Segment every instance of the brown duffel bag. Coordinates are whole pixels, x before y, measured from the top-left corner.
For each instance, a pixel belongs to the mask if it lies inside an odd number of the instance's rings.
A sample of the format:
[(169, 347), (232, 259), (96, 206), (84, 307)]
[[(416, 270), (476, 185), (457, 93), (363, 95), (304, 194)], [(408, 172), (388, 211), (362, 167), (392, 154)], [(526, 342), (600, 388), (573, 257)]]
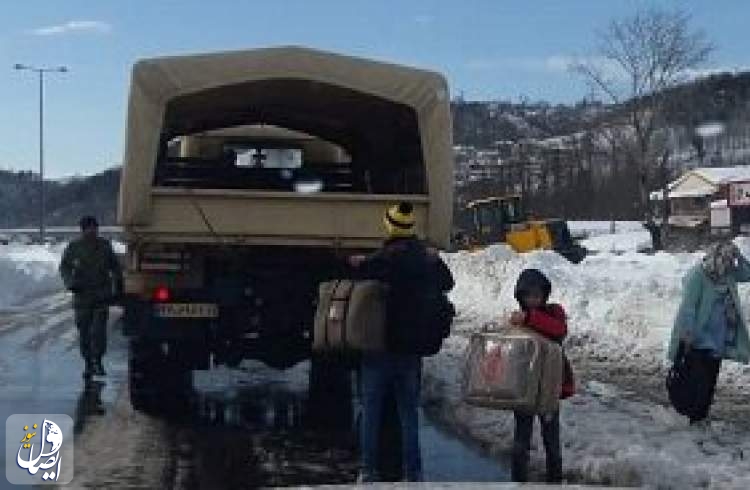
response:
[(385, 351), (386, 307), (387, 286), (381, 282), (373, 280), (335, 280), (319, 284), (319, 299), (314, 322), (313, 351), (354, 351), (358, 352), (369, 351)]

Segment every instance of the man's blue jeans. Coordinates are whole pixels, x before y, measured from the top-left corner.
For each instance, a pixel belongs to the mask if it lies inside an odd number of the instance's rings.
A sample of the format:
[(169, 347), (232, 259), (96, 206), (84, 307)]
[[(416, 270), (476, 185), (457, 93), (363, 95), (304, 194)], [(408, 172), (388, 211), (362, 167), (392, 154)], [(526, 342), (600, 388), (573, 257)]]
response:
[(422, 481), (422, 469), (418, 429), (418, 413), (421, 371), (421, 360), (420, 356), (383, 353), (369, 353), (363, 355), (361, 370), (362, 419), (361, 424), (361, 448), (363, 460), (363, 471), (362, 478), (364, 482), (378, 481), (378, 444), (385, 398), (391, 389), (395, 397), (401, 426), (402, 452), (404, 479), (408, 481)]

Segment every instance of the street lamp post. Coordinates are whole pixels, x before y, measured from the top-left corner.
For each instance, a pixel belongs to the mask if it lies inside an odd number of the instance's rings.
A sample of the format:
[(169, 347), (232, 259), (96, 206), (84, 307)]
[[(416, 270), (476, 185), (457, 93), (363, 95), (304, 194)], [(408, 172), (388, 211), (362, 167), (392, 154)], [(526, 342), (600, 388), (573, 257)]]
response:
[(40, 184), (39, 192), (40, 196), (40, 221), (39, 225), (40, 235), (40, 243), (45, 244), (45, 200), (44, 177), (44, 126), (43, 122), (44, 112), (44, 77), (45, 73), (64, 73), (68, 72), (68, 68), (64, 66), (54, 67), (38, 67), (20, 64), (15, 64), (13, 69), (21, 71), (23, 70), (38, 73), (39, 89), (39, 162)]

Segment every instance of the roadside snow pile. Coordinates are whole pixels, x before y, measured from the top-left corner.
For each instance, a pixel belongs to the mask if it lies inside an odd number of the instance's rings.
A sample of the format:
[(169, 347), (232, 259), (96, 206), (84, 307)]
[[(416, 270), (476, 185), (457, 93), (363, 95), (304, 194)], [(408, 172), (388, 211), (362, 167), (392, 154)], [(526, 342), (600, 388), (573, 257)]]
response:
[[(480, 442), (494, 454), (507, 456), (512, 444), (513, 422), (511, 413), (470, 407), (462, 402), (460, 390), (465, 350), (470, 333), (477, 331), (488, 321), (501, 320), (518, 307), (512, 293), (518, 276), (524, 268), (540, 268), (554, 284), (551, 301), (563, 304), (569, 313), (569, 349), (612, 365), (611, 379), (589, 380), (584, 366), (579, 366), (579, 394), (565, 404), (561, 414), (565, 464), (570, 480), (591, 483), (668, 488), (748, 488), (750, 437), (732, 426), (717, 421), (708, 432), (688, 428), (685, 420), (663, 406), (625, 392), (615, 385), (617, 373), (635, 366), (645, 368), (661, 379), (665, 349), (682, 293), (681, 281), (686, 272), (701, 259), (701, 254), (666, 254), (644, 255), (628, 251), (618, 254), (604, 252), (586, 258), (581, 264), (575, 266), (551, 251), (518, 255), (502, 244), (475, 253), (461, 252), (443, 256), (457, 279), (451, 296), (459, 311), (454, 330), (440, 354), (425, 361), (424, 393), (426, 406), (467, 436)], [(750, 383), (750, 369), (734, 363), (727, 363), (722, 369), (722, 383), (741, 385)], [(750, 316), (750, 300), (747, 286), (741, 286), (740, 292), (746, 317)], [(750, 251), (750, 239), (738, 239), (737, 244), (746, 255)], [(536, 451), (533, 457), (537, 468), (544, 468), (543, 452)]]
[(573, 236), (583, 236), (584, 240), (580, 243), (587, 249), (599, 253), (613, 253), (634, 252), (644, 250), (651, 247), (650, 234), (645, 230), (640, 222), (634, 221), (616, 221), (614, 225), (614, 233), (612, 233), (612, 222), (606, 221), (569, 221), (568, 225)]
[(29, 298), (59, 290), (62, 284), (57, 271), (64, 245), (45, 246), (37, 245), (8, 245), (0, 247), (0, 308), (17, 305)]
[[(552, 283), (552, 294), (550, 301), (562, 304), (568, 313), (569, 343), (580, 349), (614, 361), (636, 361), (642, 367), (649, 366), (657, 369), (665, 364), (665, 352), (682, 293), (682, 279), (689, 269), (700, 261), (702, 253), (657, 253), (653, 255), (625, 252), (620, 254), (602, 253), (588, 257), (578, 265), (572, 264), (554, 252), (540, 251), (527, 254), (517, 254), (505, 245), (496, 245), (479, 252), (458, 252), (444, 257), (455, 277), (456, 286), (450, 295), (459, 313), (455, 328), (456, 334), (479, 330), (484, 323), (503, 320), (518, 306), (513, 294), (516, 280), (524, 268), (536, 268), (546, 274)], [(745, 318), (750, 320), (750, 284), (739, 284), (739, 291)], [(736, 242), (745, 256), (750, 258), (750, 238), (738, 238)], [(724, 370), (731, 376), (742, 370), (741, 366), (729, 362)]]
[(568, 312), (571, 337), (586, 337), (595, 342), (598, 351), (605, 350), (617, 357), (649, 352), (654, 360), (660, 359), (681, 297), (681, 278), (700, 256), (695, 254), (666, 254), (644, 255), (628, 252), (621, 255), (604, 254), (589, 256), (581, 264), (573, 265), (556, 253), (544, 251), (518, 255), (505, 246), (498, 245), (477, 253), (459, 252), (445, 257), (456, 278), (456, 286), (452, 293), (452, 299), (456, 305), (464, 328), (477, 329), (485, 322), (502, 318), (518, 307), (513, 295), (516, 279), (524, 268), (538, 268), (549, 277), (553, 285), (551, 301), (562, 303)]
[(650, 234), (646, 231), (632, 231), (622, 233), (597, 235), (582, 241), (581, 244), (587, 249), (599, 253), (613, 253), (636, 252), (646, 250), (652, 247)]
[[(612, 234), (612, 228), (611, 221), (568, 221), (568, 227), (573, 235), (586, 235), (586, 237), (593, 237), (603, 235), (608, 235)], [(615, 221), (615, 234), (634, 232), (645, 231), (640, 221)]]

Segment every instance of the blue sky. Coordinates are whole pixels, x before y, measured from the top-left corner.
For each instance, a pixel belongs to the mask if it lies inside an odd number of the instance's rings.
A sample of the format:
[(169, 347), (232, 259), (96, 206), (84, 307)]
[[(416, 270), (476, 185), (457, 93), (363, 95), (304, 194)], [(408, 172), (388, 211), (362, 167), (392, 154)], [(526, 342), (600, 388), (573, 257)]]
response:
[(160, 55), (297, 44), (435, 69), (447, 75), (454, 96), (463, 93), (466, 99), (543, 99), (555, 102), (570, 102), (582, 98), (587, 87), (565, 69), (566, 59), (593, 54), (596, 30), (612, 18), (632, 13), (637, 7), (654, 3), (670, 7), (678, 4), (693, 15), (694, 25), (705, 30), (717, 47), (710, 67), (750, 66), (746, 21), (750, 16), (750, 3), (743, 0), (704, 1), (646, 0), (474, 0), (468, 1), (414, 0), (410, 1), (314, 0), (3, 0), (0, 18), (0, 168), (36, 169), (38, 164), (38, 99), (35, 75), (12, 70), (13, 63), (67, 65), (70, 73), (50, 75), (46, 84), (46, 134), (47, 174), (52, 177), (94, 173), (121, 161), (129, 69), (138, 58)]

